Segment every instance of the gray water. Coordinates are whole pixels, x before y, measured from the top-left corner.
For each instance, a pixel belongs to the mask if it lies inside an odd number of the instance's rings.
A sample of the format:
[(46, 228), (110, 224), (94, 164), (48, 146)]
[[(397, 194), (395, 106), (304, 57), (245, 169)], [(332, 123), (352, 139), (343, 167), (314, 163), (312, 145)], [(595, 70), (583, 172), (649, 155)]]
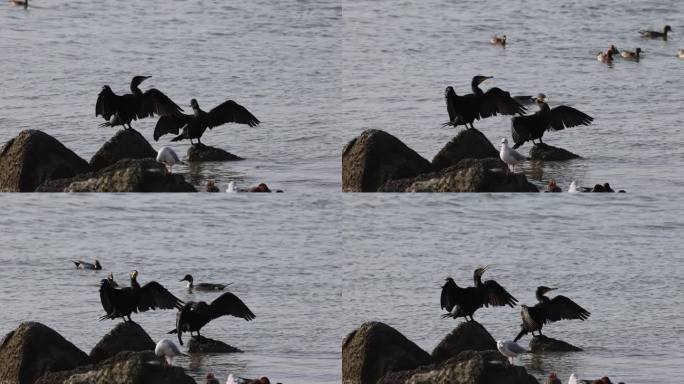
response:
[[(677, 382), (682, 375), (682, 238), (683, 135), (681, 113), (684, 97), (681, 87), (684, 62), (675, 56), (682, 43), (684, 4), (680, 1), (471, 2), (295, 1), (232, 3), (213, 1), (130, 2), (35, 0), (28, 10), (0, 3), (0, 111), (0, 142), (29, 127), (44, 130), (87, 159), (114, 133), (93, 115), (96, 96), (103, 84), (125, 93), (132, 75), (153, 75), (141, 88), (157, 87), (184, 106), (194, 96), (206, 110), (229, 98), (245, 106), (263, 122), (256, 129), (230, 124), (207, 132), (203, 141), (245, 157), (246, 161), (173, 167), (197, 186), (214, 177), (222, 187), (232, 180), (242, 187), (262, 182), (287, 193), (272, 196), (218, 195), (1, 195), (0, 268), (0, 329), (4, 333), (26, 319), (45, 322), (87, 352), (115, 323), (96, 321), (101, 313), (96, 284), (106, 273), (75, 272), (68, 260), (98, 258), (121, 282), (132, 268), (140, 271), (140, 281), (158, 280), (183, 300), (212, 300), (215, 294), (187, 294), (177, 279), (190, 272), (199, 280), (233, 281), (232, 288), (258, 315), (253, 323), (225, 317), (208, 324), (203, 333), (241, 348), (246, 353), (177, 360), (198, 380), (211, 370), (224, 380), (229, 372), (247, 376), (267, 376), (286, 383), (340, 383), (340, 347), (343, 336), (366, 320), (383, 320), (429, 351), (457, 322), (439, 319), (438, 290), (447, 274), (467, 284), (476, 265), (491, 264), (488, 275), (503, 284), (523, 303), (531, 303), (536, 285), (554, 285), (593, 313), (588, 322), (568, 321), (550, 325), (545, 333), (583, 347), (584, 353), (523, 356), (520, 362), (540, 379), (556, 370), (564, 379), (573, 371), (584, 377), (605, 375), (632, 383)], [(494, 76), (483, 88), (497, 86), (516, 94), (546, 93), (552, 107), (565, 103), (595, 117), (593, 125), (548, 133), (544, 141), (576, 152), (584, 158), (564, 163), (526, 163), (521, 170), (539, 186), (553, 178), (565, 189), (572, 180), (586, 186), (607, 181), (628, 194), (448, 195), (340, 195), (340, 155), (343, 144), (366, 128), (384, 128), (429, 159), (458, 131), (439, 127), (447, 119), (442, 92), (447, 84), (465, 94), (475, 73)], [(518, 332), (519, 309), (483, 309), (475, 316), (497, 338), (511, 338)], [(156, 340), (174, 325), (171, 310), (134, 316)], [(620, 49), (642, 48), (644, 57), (638, 64), (617, 59), (611, 67), (594, 59), (612, 43)], [(497, 116), (474, 124), (494, 142), (510, 135), (510, 119)], [(667, 23), (675, 30), (668, 41), (640, 39), (637, 29), (660, 29)], [(168, 137), (152, 142), (153, 119), (133, 123), (154, 146), (168, 145)], [(506, 50), (487, 44), (494, 32), (509, 36)], [(171, 144), (182, 154), (190, 144)]]

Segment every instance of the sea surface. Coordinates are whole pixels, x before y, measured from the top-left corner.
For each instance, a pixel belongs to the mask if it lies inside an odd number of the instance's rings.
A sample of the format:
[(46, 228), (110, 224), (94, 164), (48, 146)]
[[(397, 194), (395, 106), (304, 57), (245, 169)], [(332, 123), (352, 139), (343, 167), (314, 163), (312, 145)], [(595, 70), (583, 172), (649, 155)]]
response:
[[(211, 322), (202, 333), (243, 349), (246, 353), (177, 360), (199, 381), (210, 370), (224, 380), (229, 372), (249, 377), (265, 375), (284, 383), (340, 383), (342, 337), (367, 320), (379, 320), (392, 325), (429, 352), (458, 322), (439, 318), (439, 288), (448, 274), (464, 285), (471, 282), (474, 267), (490, 264), (486, 277), (496, 279), (523, 303), (533, 303), (536, 285), (552, 286), (593, 313), (587, 321), (563, 321), (544, 328), (545, 333), (583, 347), (584, 353), (525, 355), (518, 361), (541, 380), (554, 370), (566, 381), (571, 371), (587, 378), (605, 376), (629, 383), (678, 383), (684, 374), (683, 329), (684, 165), (682, 117), (684, 61), (675, 56), (684, 45), (684, 3), (680, 1), (444, 1), (165, 1), (152, 6), (143, 2), (32, 0), (28, 10), (0, 3), (0, 144), (25, 129), (42, 129), (88, 160), (115, 131), (94, 115), (95, 98), (105, 83), (118, 93), (126, 92), (133, 75), (152, 75), (140, 88), (157, 87), (184, 107), (195, 97), (206, 111), (230, 98), (244, 105), (263, 122), (256, 128), (229, 124), (206, 132), (202, 141), (244, 157), (244, 161), (173, 167), (197, 187), (214, 178), (222, 189), (232, 180), (241, 188), (263, 182), (286, 193), (274, 195), (60, 195), (1, 195), (0, 240), (0, 334), (24, 320), (43, 321), (87, 352), (116, 322), (97, 322), (102, 313), (96, 284), (111, 270), (119, 282), (137, 268), (140, 282), (159, 281), (184, 300), (212, 300), (216, 294), (188, 294), (177, 280), (191, 272), (198, 281), (233, 282), (231, 288), (258, 316), (253, 323), (226, 317)], [(477, 74), (495, 76), (481, 87), (500, 87), (516, 95), (546, 94), (551, 107), (568, 104), (594, 117), (594, 124), (545, 134), (544, 142), (575, 152), (583, 158), (563, 163), (524, 163), (520, 169), (539, 187), (554, 179), (565, 191), (572, 180), (584, 186), (607, 182), (627, 194), (461, 194), (377, 195), (340, 193), (340, 158), (343, 145), (367, 128), (384, 129), (430, 160), (459, 130), (440, 127), (448, 119), (442, 93), (449, 84), (460, 94), (470, 93), (470, 79)], [(520, 322), (519, 309), (488, 308), (474, 315), (497, 338), (514, 338)], [(157, 340), (173, 327), (173, 311), (156, 311), (133, 316)], [(498, 116), (474, 123), (495, 145), (510, 134), (510, 117)], [(617, 59), (610, 66), (595, 59), (613, 43), (620, 49), (643, 48), (640, 63)], [(168, 144), (183, 155), (190, 143), (153, 142), (154, 118), (132, 123), (157, 148)], [(638, 29), (662, 29), (666, 23), (674, 29), (668, 41), (641, 39)], [(70, 259), (100, 259), (104, 272), (75, 271)], [(493, 33), (508, 35), (506, 49), (487, 43)]]

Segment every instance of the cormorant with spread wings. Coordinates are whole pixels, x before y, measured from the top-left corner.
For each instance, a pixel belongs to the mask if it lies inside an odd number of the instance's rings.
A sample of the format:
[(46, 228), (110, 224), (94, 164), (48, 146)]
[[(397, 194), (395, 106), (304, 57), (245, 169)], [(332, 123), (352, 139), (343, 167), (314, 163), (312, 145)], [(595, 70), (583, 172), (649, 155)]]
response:
[(143, 312), (152, 309), (179, 309), (183, 308), (183, 302), (172, 294), (160, 284), (153, 281), (141, 286), (137, 282), (138, 271), (132, 271), (130, 274), (130, 280), (131, 286), (123, 288), (115, 288), (111, 280), (103, 279), (100, 286), (100, 297), (103, 308), (106, 313), (100, 320), (109, 319), (114, 319), (120, 317), (126, 321), (126, 317), (131, 321), (131, 313)]
[(458, 96), (452, 87), (448, 86), (445, 91), (445, 97), (449, 118), (449, 122), (445, 124), (454, 126), (470, 124), (470, 128), (474, 128), (473, 121), (501, 114), (507, 115), (524, 114), (526, 108), (517, 100), (512, 97), (508, 92), (496, 87), (490, 89), (485, 93), (479, 88), (479, 84), (493, 77), (478, 75), (472, 78), (471, 86), (473, 93), (462, 96)]
[(495, 306), (503, 306), (507, 305), (513, 307), (517, 304), (517, 299), (498, 283), (493, 280), (489, 280), (482, 282), (481, 277), (488, 268), (488, 266), (477, 268), (474, 272), (474, 280), (475, 286), (462, 288), (457, 285), (451, 277), (447, 278), (445, 283), (442, 288), (441, 297), (441, 308), (445, 309), (449, 312), (441, 317), (452, 317), (454, 318), (463, 317), (467, 320), (468, 315), (473, 321), (473, 315), (475, 311), (482, 307)]
[(556, 296), (552, 299), (545, 296), (546, 293), (555, 289), (543, 286), (539, 286), (536, 291), (537, 304), (531, 307), (522, 304), (521, 316), (522, 318), (521, 330), (514, 340), (518, 341), (521, 337), (530, 332), (534, 335), (535, 331), (539, 332), (539, 336), (542, 336), (541, 330), (544, 324), (561, 320), (570, 319), (576, 319), (585, 320), (590, 317), (590, 312), (586, 310), (567, 297), (560, 295)]

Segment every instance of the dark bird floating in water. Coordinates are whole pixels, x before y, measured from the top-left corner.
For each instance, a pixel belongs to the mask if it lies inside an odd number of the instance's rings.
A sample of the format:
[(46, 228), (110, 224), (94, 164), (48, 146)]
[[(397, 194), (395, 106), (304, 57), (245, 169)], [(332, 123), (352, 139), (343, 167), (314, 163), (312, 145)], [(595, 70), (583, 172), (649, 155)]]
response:
[(640, 30), (639, 33), (643, 36), (641, 37), (654, 38), (661, 38), (665, 40), (667, 40), (667, 33), (672, 31), (671, 26), (667, 25), (664, 28), (663, 32), (646, 30)]
[(167, 96), (157, 89), (153, 88), (143, 92), (137, 87), (144, 81), (152, 76), (136, 76), (131, 80), (130, 89), (132, 94), (116, 95), (109, 86), (105, 85), (99, 95), (96, 104), (96, 116), (101, 115), (107, 121), (99, 126), (100, 127), (121, 125), (125, 127), (131, 128), (131, 121), (155, 115), (166, 116), (182, 116), (182, 109)]
[(197, 337), (201, 337), (199, 330), (212, 320), (225, 315), (229, 315), (241, 318), (247, 321), (253, 320), (255, 316), (249, 308), (236, 296), (230, 292), (226, 292), (213, 301), (210, 305), (203, 301), (197, 302), (187, 302), (177, 314), (176, 328), (168, 333), (177, 333), (179, 342), (183, 346), (182, 335), (183, 332), (190, 332), (192, 338), (192, 332), (197, 332)]
[(543, 286), (539, 286), (536, 291), (537, 304), (531, 307), (522, 304), (521, 316), (522, 318), (521, 330), (514, 340), (517, 341), (523, 336), (529, 332), (534, 336), (535, 331), (539, 332), (539, 336), (543, 336), (541, 330), (544, 324), (566, 319), (576, 319), (585, 320), (590, 316), (590, 312), (586, 310), (567, 297), (560, 295), (550, 299), (544, 295), (555, 288), (550, 288)]
[(192, 145), (192, 139), (197, 139), (198, 143), (201, 143), (200, 139), (207, 128), (211, 129), (214, 127), (227, 123), (233, 123), (246, 124), (253, 128), (261, 122), (244, 107), (231, 100), (229, 100), (219, 105), (208, 112), (203, 111), (199, 106), (196, 99), (192, 99), (191, 104), (194, 114), (189, 116), (184, 114), (169, 116), (162, 116), (158, 121), (155, 127), (154, 136), (156, 142), (160, 137), (168, 133), (178, 134), (181, 128), (183, 132), (170, 141), (175, 141), (190, 139)]
[(467, 320), (468, 315), (473, 321), (473, 315), (476, 310), (482, 307), (495, 306), (507, 306), (514, 307), (518, 301), (499, 284), (493, 280), (488, 280), (483, 283), (481, 279), (482, 275), (489, 268), (487, 266), (474, 270), (474, 287), (468, 287), (462, 288), (457, 285), (451, 277), (446, 278), (446, 283), (442, 286), (441, 299), (441, 308), (446, 309), (449, 313), (442, 316), (443, 318), (448, 317), (458, 318), (463, 317)]
[(141, 312), (158, 309), (171, 309), (175, 308), (179, 310), (183, 308), (183, 302), (172, 294), (160, 284), (153, 281), (141, 286), (137, 282), (138, 271), (134, 271), (130, 273), (130, 287), (120, 288), (114, 288), (108, 279), (101, 280), (100, 293), (101, 302), (106, 314), (99, 319), (114, 319), (120, 317), (124, 319), (128, 316), (128, 321), (132, 321), (130, 316), (132, 312)]
[(516, 144), (512, 147), (516, 149), (528, 140), (538, 140), (542, 143), (542, 138), (546, 130), (559, 130), (580, 125), (588, 125), (594, 120), (590, 116), (574, 108), (566, 106), (559, 106), (551, 109), (545, 101), (546, 96), (541, 94), (536, 97), (537, 104), (541, 107), (539, 111), (532, 115), (513, 117), (511, 127), (513, 140)]
[(485, 93), (479, 88), (479, 84), (492, 77), (479, 75), (472, 78), (471, 86), (473, 93), (462, 96), (458, 96), (452, 87), (448, 86), (445, 91), (445, 96), (449, 120), (445, 125), (457, 126), (470, 124), (470, 128), (474, 128), (473, 121), (485, 118), (499, 114), (510, 115), (518, 114), (522, 115), (527, 109), (506, 92), (496, 87), (490, 89)]
[(72, 261), (75, 265), (77, 269), (96, 270), (101, 270), (102, 268), (98, 260), (94, 260), (94, 263), (90, 263), (79, 260), (75, 261)]
[(191, 274), (186, 274), (179, 282), (187, 281), (188, 283), (187, 288), (192, 290), (205, 291), (213, 291), (222, 290), (230, 284), (201, 283), (194, 284), (194, 280)]

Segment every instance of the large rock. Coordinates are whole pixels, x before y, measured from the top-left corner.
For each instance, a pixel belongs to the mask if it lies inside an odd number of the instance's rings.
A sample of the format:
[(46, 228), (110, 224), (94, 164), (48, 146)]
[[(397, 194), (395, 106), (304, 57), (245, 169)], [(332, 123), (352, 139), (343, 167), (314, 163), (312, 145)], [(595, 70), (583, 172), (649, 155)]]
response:
[(440, 171), (420, 175), (416, 177), (402, 180), (390, 180), (378, 189), (382, 192), (538, 192), (537, 187), (528, 182), (525, 175), (507, 172), (506, 165), (497, 158), (488, 158), (486, 159), (463, 159), (457, 164)]
[(96, 171), (114, 164), (123, 159), (133, 159), (156, 158), (157, 152), (139, 132), (133, 129), (121, 129), (97, 151), (90, 160), (90, 165), (92, 169)]
[(114, 356), (118, 353), (124, 351), (137, 351), (154, 350), (156, 344), (142, 327), (136, 323), (132, 322), (120, 322), (113, 329), (102, 338), (90, 352), (90, 357), (93, 362), (99, 362)]
[(79, 368), (74, 370), (49, 374), (38, 380), (35, 384), (53, 384), (57, 383), (72, 384), (197, 384), (192, 378), (186, 375), (183, 368), (176, 366), (165, 366), (160, 358), (156, 357), (153, 352), (147, 351), (138, 352), (126, 351), (118, 354), (97, 364)]
[(49, 192), (196, 192), (195, 188), (184, 180), (182, 175), (168, 172), (166, 166), (153, 159), (123, 159), (114, 164), (99, 171), (81, 175), (68, 179), (49, 181), (39, 187), (36, 191)]
[(499, 152), (494, 146), (486, 137), (486, 136), (476, 129), (472, 128), (462, 130), (436, 154), (432, 161), (432, 167), (436, 170), (441, 170), (456, 164), (462, 160), (470, 158), (473, 159), (498, 158)]
[(225, 343), (220, 341), (207, 338), (203, 337), (191, 337), (187, 344), (188, 352), (193, 353), (230, 353), (243, 352), (239, 349)]
[(16, 329), (7, 334), (0, 345), (0, 384), (32, 384), (45, 373), (73, 369), (90, 363), (89, 356), (76, 347), (51, 328), (36, 322), (23, 322)]
[(529, 350), (534, 353), (551, 352), (567, 352), (582, 351), (583, 349), (570, 344), (564, 341), (547, 337), (543, 335), (541, 336), (536, 336), (532, 338), (529, 344)]
[(190, 147), (187, 152), (187, 161), (192, 162), (226, 161), (232, 161), (243, 160), (242, 158), (219, 148), (203, 145), (205, 144), (195, 144)]
[(342, 187), (345, 192), (374, 192), (387, 181), (414, 177), (422, 173), (429, 172), (431, 168), (430, 163), (394, 136), (379, 130), (366, 130), (359, 136), (348, 143), (343, 150), (342, 159)]
[(14, 138), (8, 141), (0, 150), (0, 192), (32, 192), (45, 181), (49, 180), (72, 177), (80, 173), (89, 171), (88, 163), (66, 147), (56, 139), (46, 133), (36, 130), (26, 130), (21, 132)]
[(478, 351), (497, 350), (496, 342), (489, 332), (479, 323), (474, 321), (461, 322), (451, 333), (450, 333), (435, 347), (432, 353), (432, 357), (435, 362), (441, 362), (458, 355), (461, 352), (468, 350)]
[(431, 360), (430, 355), (393, 328), (380, 322), (368, 322), (352, 332), (344, 339), (342, 347), (342, 379), (345, 384), (374, 384), (383, 376), (389, 372), (415, 369), (419, 366), (429, 364)]
[(377, 384), (502, 384), (538, 384), (538, 382), (532, 375), (528, 374), (524, 367), (514, 366), (505, 363), (498, 351), (464, 351), (458, 355), (436, 366), (430, 367), (425, 367), (409, 372), (392, 373), (381, 379)]
[(570, 152), (562, 148), (556, 147), (551, 146), (543, 143), (536, 144), (530, 149), (529, 156), (531, 160), (552, 161), (564, 161), (573, 159), (582, 158), (580, 156)]

